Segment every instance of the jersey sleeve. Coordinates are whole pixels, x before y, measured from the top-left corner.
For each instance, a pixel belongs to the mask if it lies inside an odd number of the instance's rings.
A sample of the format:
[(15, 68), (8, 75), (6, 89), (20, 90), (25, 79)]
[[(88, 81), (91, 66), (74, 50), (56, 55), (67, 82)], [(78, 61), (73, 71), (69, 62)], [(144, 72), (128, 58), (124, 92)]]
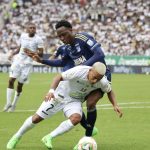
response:
[(77, 34), (76, 34), (75, 38), (79, 39), (86, 48), (92, 50), (90, 51), (94, 51), (96, 49), (98, 49), (96, 48), (101, 46), (94, 38), (94, 37), (86, 33), (79, 33)]
[(56, 58), (61, 55), (61, 51), (63, 50), (62, 47), (59, 47), (54, 54)]
[(59, 50), (60, 49), (58, 49), (54, 52), (54, 55), (57, 59), (59, 55), (60, 55)]
[(100, 83), (101, 81), (101, 89), (104, 93), (108, 93), (112, 90), (111, 85), (111, 84), (107, 79), (105, 76), (101, 79)]
[(91, 51), (93, 53), (92, 57), (91, 57), (82, 64), (85, 65), (89, 66), (93, 65), (95, 62), (99, 61), (105, 64), (105, 59), (104, 61), (105, 56), (103, 50), (101, 49), (101, 45), (94, 39), (95, 38), (87, 34), (78, 34), (77, 33), (76, 38), (80, 40), (80, 44), (82, 44), (87, 51)]

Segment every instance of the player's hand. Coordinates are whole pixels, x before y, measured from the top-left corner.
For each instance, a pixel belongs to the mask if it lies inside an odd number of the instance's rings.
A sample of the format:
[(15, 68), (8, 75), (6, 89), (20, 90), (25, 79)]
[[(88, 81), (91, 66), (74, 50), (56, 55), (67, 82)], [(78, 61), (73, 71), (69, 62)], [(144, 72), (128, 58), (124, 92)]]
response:
[(118, 117), (122, 117), (123, 114), (121, 110), (117, 104), (115, 107), (114, 105), (114, 111), (120, 116)]
[(42, 59), (36, 54), (37, 55), (33, 55), (32, 58), (33, 60), (37, 62), (42, 63)]
[(49, 92), (48, 92), (45, 97), (44, 99), (45, 101), (49, 101), (53, 99), (54, 99), (54, 94)]
[(24, 48), (24, 52), (35, 61), (36, 61), (41, 63), (42, 61), (40, 57), (39, 57), (37, 53), (33, 52), (30, 50), (26, 48)]

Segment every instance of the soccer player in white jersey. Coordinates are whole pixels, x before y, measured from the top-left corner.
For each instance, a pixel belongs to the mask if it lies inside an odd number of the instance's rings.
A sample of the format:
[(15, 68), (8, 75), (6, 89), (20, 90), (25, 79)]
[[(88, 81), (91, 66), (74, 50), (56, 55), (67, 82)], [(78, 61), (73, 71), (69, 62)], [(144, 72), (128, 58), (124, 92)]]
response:
[(82, 117), (82, 103), (87, 95), (92, 91), (96, 89), (99, 89), (108, 94), (109, 99), (113, 106), (115, 111), (119, 114), (120, 118), (122, 115), (122, 113), (119, 107), (116, 102), (114, 94), (112, 96), (112, 91), (110, 82), (109, 82), (105, 76), (106, 68), (104, 64), (99, 62), (96, 62), (92, 67), (88, 66), (78, 66), (66, 71), (59, 75), (55, 77), (52, 84), (51, 83), (51, 88), (45, 97), (45, 99), (35, 114), (26, 119), (24, 123), (21, 127), (14, 135), (9, 141), (7, 145), (7, 149), (12, 149), (16, 147), (16, 145), (23, 135), (25, 133), (30, 129), (34, 127), (35, 125), (36, 124), (49, 117), (50, 117), (58, 112), (58, 111), (63, 110), (64, 113), (68, 120), (64, 121), (53, 131), (49, 134), (43, 137), (42, 140), (46, 147), (51, 149), (52, 148), (52, 144), (51, 142), (53, 138), (66, 132), (73, 128), (73, 127), (79, 123)]
[[(43, 54), (43, 48), (44, 46), (43, 41), (36, 33), (36, 28), (35, 24), (31, 23), (28, 23), (27, 26), (27, 32), (22, 34), (20, 38), (20, 45), (17, 50), (10, 55), (9, 59), (12, 59), (12, 56), (13, 58), (12, 63), (10, 70), (9, 77), (9, 81), (7, 91), (7, 96), (6, 104), (4, 107), (3, 111), (8, 111), (12, 112), (15, 110), (16, 104), (21, 94), (23, 85), (27, 79), (30, 73), (32, 66), (32, 58), (28, 57), (24, 51), (24, 49), (29, 49), (33, 52), (34, 52), (40, 56), (44, 55)], [(12, 98), (14, 91), (14, 85), (16, 78), (18, 81), (18, 83), (17, 88), (15, 92), (13, 101), (12, 102)], [(13, 57), (14, 56), (15, 54), (15, 57)]]

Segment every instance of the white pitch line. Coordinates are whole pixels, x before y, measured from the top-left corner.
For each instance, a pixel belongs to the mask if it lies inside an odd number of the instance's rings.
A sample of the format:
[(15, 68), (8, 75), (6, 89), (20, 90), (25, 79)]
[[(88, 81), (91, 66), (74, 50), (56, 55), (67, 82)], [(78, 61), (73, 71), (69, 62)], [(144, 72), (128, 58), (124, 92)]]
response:
[[(131, 102), (127, 103), (119, 103), (120, 107), (120, 108), (125, 109), (141, 109), (148, 108), (149, 110), (150, 106), (120, 106), (122, 105), (126, 105), (141, 104), (150, 104), (150, 102)], [(97, 105), (97, 109), (99, 110), (100, 109), (108, 110), (106, 109), (113, 109), (113, 107), (108, 107), (113, 105), (109, 104), (103, 104), (101, 105)], [(30, 110), (17, 110), (14, 112), (33, 112), (37, 111), (32, 109)], [(86, 107), (83, 107), (83, 109), (86, 109)], [(0, 112), (4, 112), (2, 111), (0, 111)]]
[[(128, 107), (119, 107), (122, 109), (150, 109), (150, 106), (130, 106)], [(97, 111), (98, 110), (102, 109), (100, 110), (106, 110), (113, 109), (113, 107), (97, 107)], [(17, 110), (14, 112), (34, 112), (37, 110)], [(86, 107), (83, 107), (83, 109), (86, 109)], [(10, 111), (10, 113), (11, 113), (11, 112)]]
[[(149, 109), (150, 107), (150, 106), (131, 106), (127, 107), (119, 107), (122, 109), (145, 109), (145, 108)], [(113, 107), (111, 108), (112, 107), (107, 107), (103, 108), (105, 107), (101, 108), (99, 107), (96, 109), (100, 110), (101, 109), (105, 110), (106, 109), (113, 109)]]
[[(127, 103), (118, 103), (118, 105), (127, 105), (140, 104), (150, 104), (150, 102), (129, 102)], [(98, 104), (97, 106), (105, 107), (106, 106), (112, 106), (112, 104)]]

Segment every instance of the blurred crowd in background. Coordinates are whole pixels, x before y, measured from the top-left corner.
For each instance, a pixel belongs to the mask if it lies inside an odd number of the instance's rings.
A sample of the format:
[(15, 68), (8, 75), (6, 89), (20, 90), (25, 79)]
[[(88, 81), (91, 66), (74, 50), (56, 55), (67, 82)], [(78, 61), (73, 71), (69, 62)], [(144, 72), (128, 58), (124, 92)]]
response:
[(1, 21), (0, 28), (1, 26), (0, 35), (0, 55), (4, 54), (8, 54), (12, 51), (16, 49), (18, 43), (17, 43), (21, 33), (25, 31), (25, 26), (27, 22), (31, 21), (37, 25), (37, 32), (43, 39), (45, 43), (45, 52), (43, 53), (51, 54), (55, 51), (59, 43), (59, 41), (56, 35), (54, 25), (55, 27), (56, 22), (62, 19), (66, 19), (72, 23), (75, 32), (87, 32), (93, 35), (99, 43), (101, 43), (106, 55), (141, 55), (150, 56), (150, 0), (11, 0), (0, 0), (0, 15)]

